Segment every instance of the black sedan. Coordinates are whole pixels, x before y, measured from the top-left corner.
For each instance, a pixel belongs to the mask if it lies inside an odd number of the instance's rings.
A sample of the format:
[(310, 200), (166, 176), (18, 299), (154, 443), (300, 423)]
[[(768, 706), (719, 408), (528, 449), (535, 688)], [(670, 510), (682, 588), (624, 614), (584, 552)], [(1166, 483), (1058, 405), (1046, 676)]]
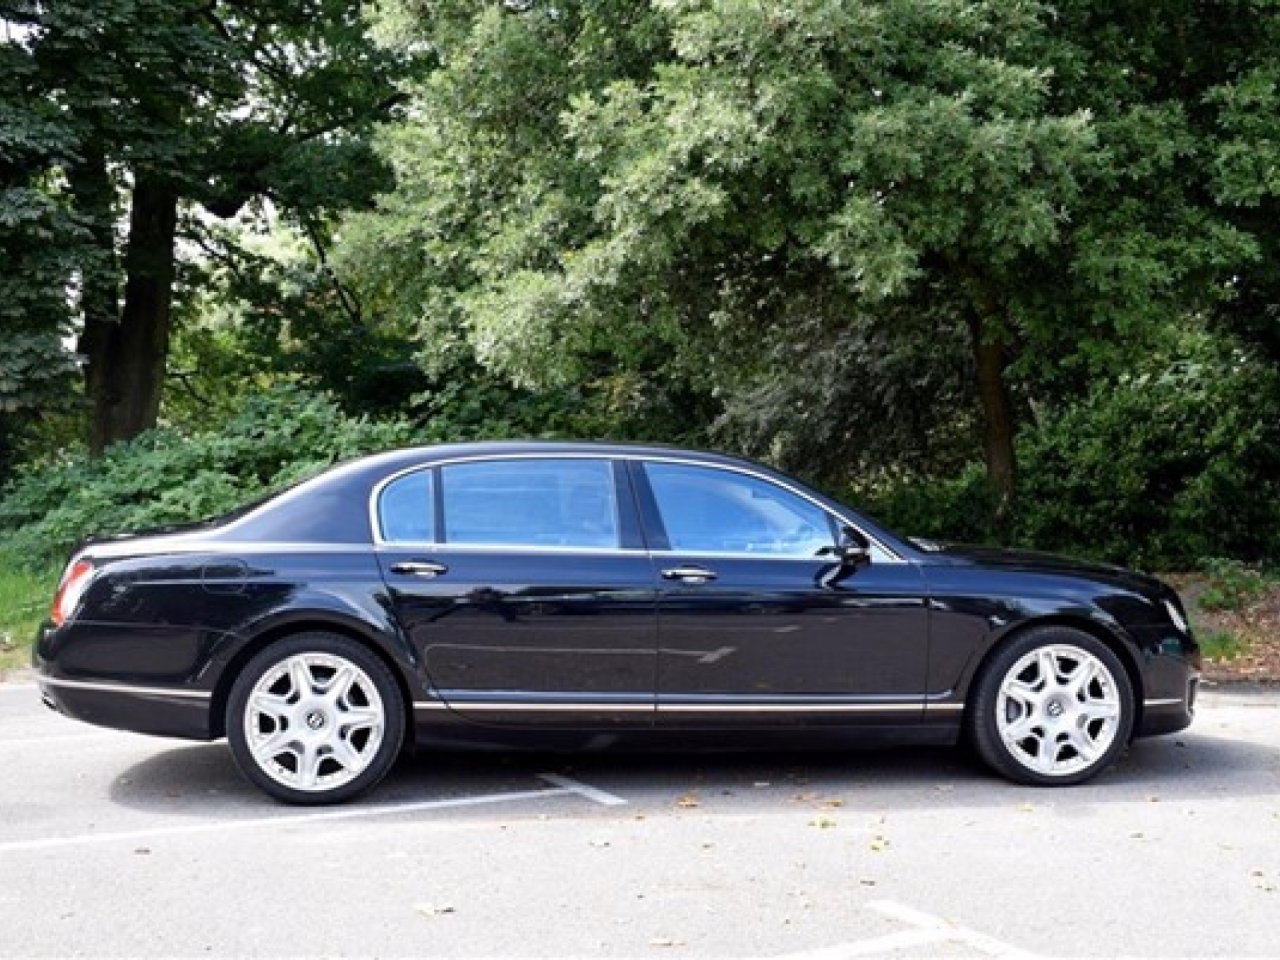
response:
[(804, 743), (867, 739), (951, 744), (965, 737), (992, 768), (1019, 783), (1078, 784), (1107, 767), (1132, 738), (1180, 730), (1192, 720), (1200, 656), (1176, 594), (1159, 581), (1120, 569), (1037, 555), (911, 542), (795, 480), (751, 461), (669, 448), (575, 443), (495, 443), (404, 449), (353, 461), (222, 520), (184, 530), (91, 542), (71, 559), (33, 656), (45, 702), (68, 716), (119, 729), (205, 740), (226, 736), (244, 775), (272, 796), (293, 803), (337, 802), (366, 791), (385, 775), (404, 746), (432, 744), (594, 746), (630, 740), (746, 745), (783, 731)]

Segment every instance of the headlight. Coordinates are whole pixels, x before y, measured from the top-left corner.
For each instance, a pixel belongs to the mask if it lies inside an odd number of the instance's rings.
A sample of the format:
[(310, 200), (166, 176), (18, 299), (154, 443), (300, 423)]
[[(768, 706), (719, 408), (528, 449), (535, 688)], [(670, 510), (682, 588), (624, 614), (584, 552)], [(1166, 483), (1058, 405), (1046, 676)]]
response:
[(1180, 633), (1189, 634), (1189, 628), (1185, 617), (1173, 601), (1166, 599), (1163, 604), (1171, 622)]

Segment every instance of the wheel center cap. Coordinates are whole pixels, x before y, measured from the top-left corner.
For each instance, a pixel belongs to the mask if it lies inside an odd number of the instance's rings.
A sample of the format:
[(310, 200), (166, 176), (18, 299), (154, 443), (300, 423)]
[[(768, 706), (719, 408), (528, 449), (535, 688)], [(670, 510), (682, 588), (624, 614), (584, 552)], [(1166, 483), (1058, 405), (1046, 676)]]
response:
[(305, 718), (305, 722), (308, 728), (314, 731), (320, 730), (325, 726), (327, 721), (324, 713), (318, 710), (313, 710), (308, 712)]
[(1046, 707), (1047, 714), (1052, 718), (1058, 718), (1062, 716), (1065, 710), (1064, 706), (1060, 700), (1054, 699), (1049, 702)]

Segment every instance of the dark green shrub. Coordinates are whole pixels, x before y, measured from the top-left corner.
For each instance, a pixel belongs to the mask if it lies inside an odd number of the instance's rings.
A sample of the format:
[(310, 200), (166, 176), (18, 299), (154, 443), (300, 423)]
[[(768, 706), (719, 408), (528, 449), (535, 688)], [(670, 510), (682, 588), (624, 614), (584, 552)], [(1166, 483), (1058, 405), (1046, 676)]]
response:
[(954, 542), (973, 543), (993, 542), (997, 537), (993, 522), (995, 498), (982, 464), (974, 464), (966, 468), (958, 477), (941, 479), (917, 478), (897, 481), (876, 489), (855, 489), (848, 499), (902, 535), (924, 537)]
[(406, 420), (373, 421), (345, 416), (330, 398), (285, 386), (247, 400), (222, 429), (187, 434), (171, 429), (154, 430), (128, 443), (114, 445), (98, 460), (78, 453), (57, 464), (27, 467), (5, 490), (0, 507), (0, 530), (10, 549), (36, 566), (61, 558), (80, 537), (145, 528), (215, 516), (263, 494), (316, 473), (335, 462), (369, 452), (412, 442), (414, 430)]
[(1097, 388), (1083, 403), (1052, 413), (1019, 438), (1021, 474), (1017, 532), (1021, 541), (1038, 547), (1161, 569), (1193, 568), (1205, 556), (1227, 556), (1255, 562), (1280, 559), (1280, 384), (1274, 371), (1235, 354), (1177, 363), (1158, 375), (1138, 374)]

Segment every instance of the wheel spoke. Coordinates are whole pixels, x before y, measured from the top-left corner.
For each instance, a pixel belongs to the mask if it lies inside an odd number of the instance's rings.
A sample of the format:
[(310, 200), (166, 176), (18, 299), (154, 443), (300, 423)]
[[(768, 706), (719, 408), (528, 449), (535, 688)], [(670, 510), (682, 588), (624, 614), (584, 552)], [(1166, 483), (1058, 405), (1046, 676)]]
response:
[(297, 781), (300, 788), (307, 789), (315, 787), (319, 774), (319, 770), (323, 757), (318, 745), (314, 744), (303, 744), (298, 759)]
[(1072, 732), (1070, 739), (1071, 744), (1074, 748), (1079, 759), (1085, 763), (1092, 763), (1098, 757), (1098, 745), (1088, 735), (1084, 730), (1080, 729)]
[(274, 762), (281, 753), (289, 752), (296, 755), (297, 747), (291, 743), (293, 739), (289, 730), (281, 728), (259, 741), (251, 741), (250, 746), (253, 753), (260, 763), (267, 763)]
[(1067, 675), (1064, 685), (1071, 694), (1081, 699), (1085, 697), (1090, 686), (1102, 673), (1100, 664), (1092, 661), (1079, 663), (1074, 671)]
[(1005, 727), (1002, 732), (1003, 739), (1011, 746), (1017, 745), (1037, 731), (1039, 725), (1035, 716), (1028, 714)]
[(1117, 700), (1109, 699), (1092, 699), (1081, 703), (1077, 715), (1089, 722), (1097, 720), (1116, 720), (1120, 715), (1120, 705)]
[(1047, 686), (1056, 685), (1060, 682), (1060, 676), (1057, 656), (1053, 648), (1044, 648), (1039, 651), (1036, 660), (1037, 667), (1039, 674), (1039, 688), (1043, 691)]
[(347, 702), (349, 693), (358, 681), (356, 671), (349, 665), (339, 670), (329, 681), (323, 691), (324, 699), (330, 704), (340, 707)]
[(289, 676), (293, 688), (292, 693), (294, 697), (305, 697), (314, 692), (314, 679), (309, 667), (303, 658), (296, 657), (289, 661)]
[(354, 747), (346, 736), (336, 736), (330, 744), (331, 750), (331, 758), (340, 764), (347, 772), (357, 772), (365, 767), (368, 759)]
[(353, 731), (378, 727), (383, 721), (383, 715), (381, 711), (369, 708), (349, 708), (341, 712), (340, 723), (343, 730)]
[(294, 705), (284, 697), (264, 691), (255, 693), (248, 702), (251, 710), (277, 721), (291, 721), (294, 716)]

